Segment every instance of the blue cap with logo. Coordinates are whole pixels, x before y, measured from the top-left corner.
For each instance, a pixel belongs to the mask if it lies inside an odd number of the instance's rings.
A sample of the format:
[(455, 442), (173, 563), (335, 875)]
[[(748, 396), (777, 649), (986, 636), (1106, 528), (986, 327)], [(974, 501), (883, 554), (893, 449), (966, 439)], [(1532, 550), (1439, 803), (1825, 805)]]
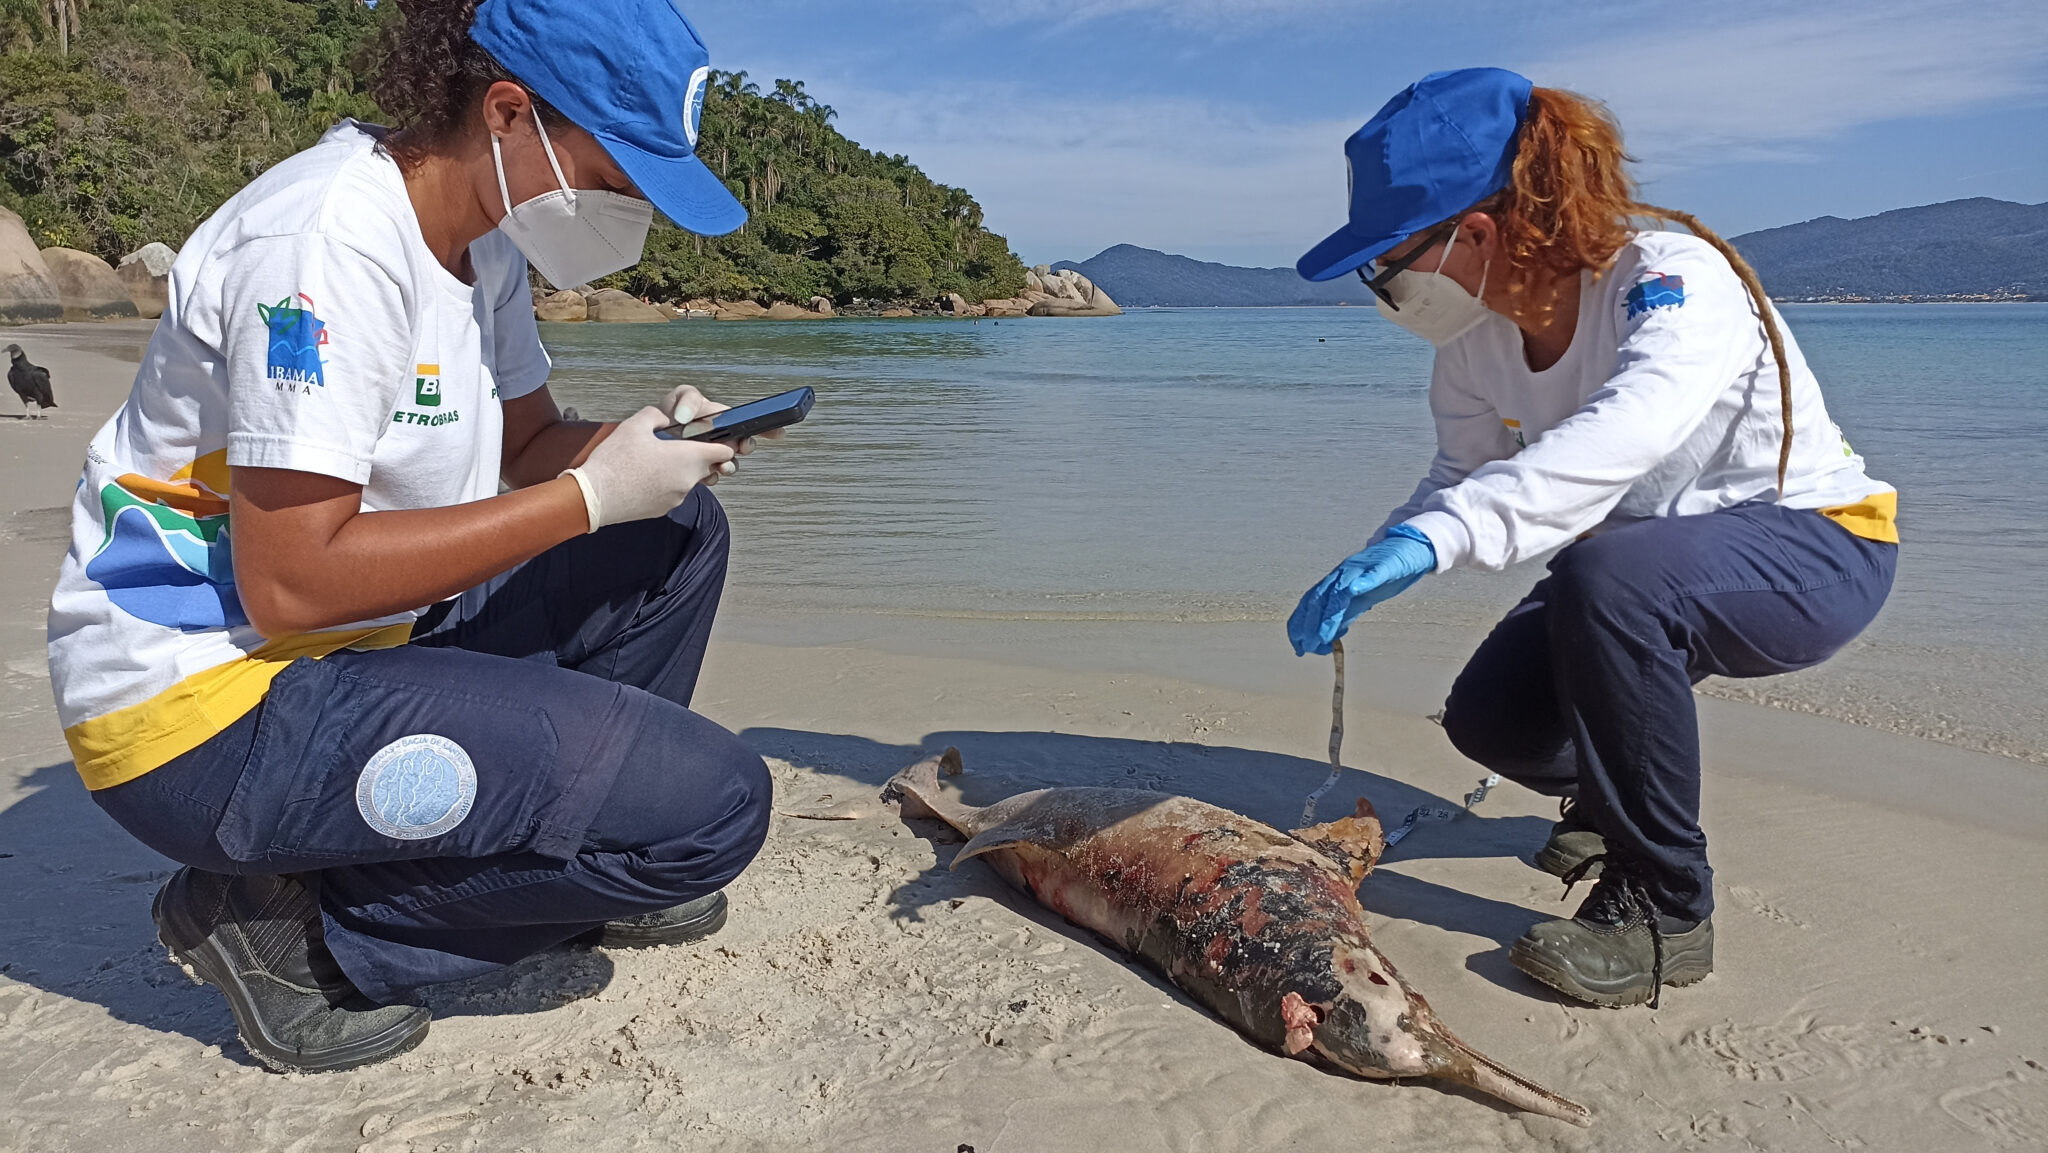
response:
[(675, 0), (484, 0), (474, 16), (470, 37), (531, 90), (597, 139), (650, 202), (679, 226), (704, 235), (723, 235), (746, 222), (746, 210), (694, 154), (710, 71), (708, 51)]
[(1532, 82), (1513, 72), (1494, 67), (1431, 73), (1389, 101), (1345, 143), (1350, 183), (1350, 221), (1299, 259), (1296, 271), (1309, 281), (1326, 281), (1358, 268), (1415, 233), (1467, 209), (1507, 185), (1514, 157), (1516, 133), (1528, 108)]

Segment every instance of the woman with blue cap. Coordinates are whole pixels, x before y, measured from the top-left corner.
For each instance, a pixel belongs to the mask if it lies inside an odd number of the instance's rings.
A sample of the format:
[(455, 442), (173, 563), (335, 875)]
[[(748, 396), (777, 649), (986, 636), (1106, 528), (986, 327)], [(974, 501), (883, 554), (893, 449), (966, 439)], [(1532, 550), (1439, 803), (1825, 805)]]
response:
[[(1356, 271), (1387, 318), (1430, 341), (1436, 351), (1429, 399), (1439, 446), (1426, 478), (1355, 553), (1303, 596), (1287, 627), (1297, 653), (1327, 653), (1356, 616), (1432, 574), (1464, 565), (1494, 571), (1558, 548), (1546, 576), (1491, 632), (1456, 681), (1442, 720), (1455, 747), (1489, 769), (1563, 801), (1563, 814), (1534, 863), (1571, 883), (1597, 872), (1597, 882), (1573, 918), (1534, 925), (1509, 951), (1516, 967), (1572, 997), (1600, 1005), (1656, 1004), (1661, 986), (1694, 983), (1712, 970), (1711, 873), (1699, 821), (1700, 757), (1692, 686), (1706, 676), (1757, 677), (1812, 666), (1832, 655), (1871, 622), (1889, 593), (1897, 557), (1896, 491), (1870, 477), (1829, 416), (1818, 384), (1745, 261), (1692, 217), (1636, 201), (1617, 126), (1597, 104), (1496, 68), (1429, 75), (1393, 99), (1345, 143), (1351, 170), (1350, 222), (1299, 261), (1301, 275), (1321, 281)], [(1638, 229), (1637, 217), (1676, 219), (1693, 235)]]
[(235, 195), (193, 234), (170, 273), (170, 299), (126, 404), (92, 440), (49, 623), (52, 676), (69, 745), (95, 802), (138, 838), (181, 864), (152, 907), (162, 941), (190, 975), (223, 991), (250, 1053), (273, 1070), (339, 1070), (403, 1053), (426, 1035), (429, 1011), (404, 1002), (415, 987), (477, 975), (574, 937), (627, 946), (695, 939), (724, 923), (723, 886), (751, 861), (766, 835), (770, 785), (762, 759), (688, 706), (726, 573), (727, 522), (708, 489), (748, 447), (665, 439), (655, 430), (720, 409), (687, 386), (615, 425), (565, 421), (551, 397), (528, 286), (528, 266), (563, 288), (636, 264), (654, 209), (700, 234), (732, 231), (745, 211), (693, 155), (710, 61), (694, 30), (670, 0), (401, 0), (404, 19), (387, 39), (374, 92), (396, 130), (345, 122)]

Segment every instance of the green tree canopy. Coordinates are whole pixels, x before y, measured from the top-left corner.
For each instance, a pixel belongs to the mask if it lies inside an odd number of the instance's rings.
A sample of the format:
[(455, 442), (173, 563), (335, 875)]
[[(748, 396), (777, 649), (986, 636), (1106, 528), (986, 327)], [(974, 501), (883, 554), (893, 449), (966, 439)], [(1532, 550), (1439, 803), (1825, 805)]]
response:
[[(362, 74), (365, 49), (396, 6), (370, 7), (358, 0), (0, 0), (0, 203), (22, 215), (37, 243), (86, 249), (112, 260), (154, 239), (178, 246), (203, 219), (256, 174), (310, 144), (339, 118), (380, 119)], [(981, 209), (966, 191), (933, 182), (906, 158), (866, 151), (833, 128), (834, 110), (812, 98), (801, 81), (777, 80), (766, 94), (743, 73), (716, 73), (706, 100), (698, 153), (751, 211), (746, 227), (724, 238), (697, 237), (658, 220), (641, 265), (606, 282), (644, 296), (806, 300), (815, 295), (913, 302), (955, 291), (971, 299), (1013, 295), (1023, 287), (1023, 268), (1002, 237), (984, 229)]]

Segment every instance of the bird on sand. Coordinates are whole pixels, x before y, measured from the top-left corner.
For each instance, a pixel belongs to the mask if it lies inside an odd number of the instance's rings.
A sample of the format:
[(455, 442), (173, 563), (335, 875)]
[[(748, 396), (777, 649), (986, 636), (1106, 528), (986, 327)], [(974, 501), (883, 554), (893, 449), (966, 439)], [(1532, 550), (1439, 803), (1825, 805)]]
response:
[(53, 394), (48, 370), (29, 361), (23, 349), (17, 344), (10, 343), (5, 350), (11, 359), (7, 381), (24, 405), (23, 418), (33, 418), (27, 408), (32, 400), (37, 406), (37, 416), (41, 415), (41, 410), (57, 407)]

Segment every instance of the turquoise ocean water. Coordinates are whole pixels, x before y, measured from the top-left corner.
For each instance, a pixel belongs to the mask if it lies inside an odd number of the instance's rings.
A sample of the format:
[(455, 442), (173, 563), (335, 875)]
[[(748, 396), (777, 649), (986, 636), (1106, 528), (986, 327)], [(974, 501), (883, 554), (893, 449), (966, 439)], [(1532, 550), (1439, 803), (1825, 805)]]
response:
[[(1106, 320), (681, 322), (660, 326), (544, 326), (558, 397), (590, 416), (617, 417), (682, 381), (730, 403), (809, 383), (820, 395), (810, 420), (718, 488), (737, 529), (730, 601), (773, 610), (1022, 618), (1230, 621), (1283, 618), (1302, 590), (1353, 549), (1411, 489), (1430, 459), (1427, 346), (1363, 309), (1148, 310)], [(2048, 475), (2048, 304), (1785, 307), (1785, 314), (1821, 381), (1833, 416), (1879, 477), (1899, 487), (1905, 548), (1895, 597), (1842, 678), (1809, 692), (1835, 703), (1790, 702), (1951, 737), (2020, 710), (2004, 735), (1975, 742), (2034, 757), (2048, 739), (2039, 701), (2048, 685), (2048, 529), (2038, 496)], [(1426, 584), (1388, 607), (1481, 628), (1541, 574), (1535, 562), (1505, 574), (1458, 573)]]

